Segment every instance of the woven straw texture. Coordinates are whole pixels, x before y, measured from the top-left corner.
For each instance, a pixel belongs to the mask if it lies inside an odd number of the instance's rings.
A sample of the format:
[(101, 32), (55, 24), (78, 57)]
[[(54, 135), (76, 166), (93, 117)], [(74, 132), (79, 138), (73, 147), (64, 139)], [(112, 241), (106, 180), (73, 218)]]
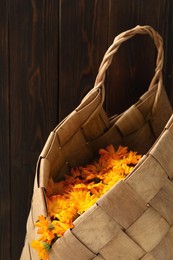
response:
[[(86, 96), (78, 107), (52, 131), (40, 155), (37, 166), (32, 203), (27, 223), (27, 232), (21, 260), (38, 259), (37, 252), (30, 247), (30, 241), (38, 237), (34, 224), (40, 215), (48, 216), (46, 205), (45, 192), (47, 181), (50, 176), (57, 180), (72, 167), (83, 164), (94, 159), (99, 149), (112, 143), (116, 149), (120, 144), (130, 147), (129, 149), (136, 150), (144, 155), (133, 171), (124, 181), (120, 181), (93, 206), (74, 222), (75, 227), (65, 233), (63, 237), (57, 240), (53, 245), (50, 251), (50, 260), (87, 260), (92, 259), (99, 260), (103, 259), (110, 260), (120, 259), (125, 260), (133, 260), (137, 259), (148, 260), (173, 260), (173, 254), (173, 161), (171, 157), (173, 150), (173, 123), (172, 110), (163, 86), (162, 79), (163, 53), (162, 40), (158, 33), (149, 26), (138, 26), (132, 29), (122, 33), (115, 38), (113, 43), (107, 51), (100, 66), (94, 87)], [(155, 73), (147, 92), (130, 108), (120, 115), (108, 118), (103, 109), (103, 104), (105, 96), (104, 87), (105, 74), (114, 56), (121, 44), (136, 34), (148, 34), (153, 40), (157, 49), (157, 56)]]

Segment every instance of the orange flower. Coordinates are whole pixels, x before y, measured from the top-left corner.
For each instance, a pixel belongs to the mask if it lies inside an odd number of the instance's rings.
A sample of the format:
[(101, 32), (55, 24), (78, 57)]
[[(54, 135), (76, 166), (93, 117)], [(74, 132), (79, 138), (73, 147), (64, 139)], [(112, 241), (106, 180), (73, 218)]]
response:
[(70, 199), (76, 206), (78, 210), (77, 213), (80, 215), (81, 214), (91, 207), (98, 199), (95, 195), (91, 195), (89, 191), (85, 191), (85, 190), (83, 191), (78, 191), (76, 192), (74, 191), (70, 193)]
[(73, 219), (77, 213), (77, 210), (75, 206), (69, 199), (68, 195), (64, 196), (58, 195), (54, 195), (56, 196), (53, 196), (49, 199), (47, 199), (48, 210), (50, 217), (54, 218), (52, 219), (57, 219), (63, 222), (67, 222), (71, 219)]
[(54, 220), (52, 223), (52, 224), (54, 227), (54, 233), (59, 237), (60, 237), (64, 234), (67, 229), (75, 227), (74, 226), (72, 222), (73, 221), (69, 221), (68, 223), (63, 223), (60, 221)]
[(50, 221), (43, 216), (42, 215), (38, 217), (38, 221), (35, 224), (35, 226), (39, 228), (37, 232), (37, 233), (41, 235), (39, 239), (39, 241), (43, 241), (49, 243), (54, 239), (54, 234), (52, 233), (53, 225), (52, 227), (51, 221)]
[(120, 174), (114, 174), (116, 173), (112, 170), (113, 171), (109, 171), (109, 173), (105, 175), (104, 180), (103, 178), (103, 183), (112, 187), (115, 183), (117, 183), (120, 179), (124, 179), (123, 173), (122, 175)]
[(100, 183), (95, 183), (93, 182), (89, 184), (88, 183), (88, 187), (87, 185), (89, 192), (90, 190), (90, 193), (94, 195), (98, 198), (100, 198), (103, 194), (104, 185), (102, 181), (98, 182)]
[(61, 195), (55, 195), (48, 198), (47, 197), (47, 202), (48, 210), (50, 217), (56, 218), (56, 214), (60, 213), (64, 208), (68, 208), (68, 201)]
[(71, 174), (73, 177), (74, 178), (79, 177), (81, 175), (80, 171), (78, 167), (74, 168), (71, 169)]
[[(100, 169), (99, 168), (97, 164), (89, 164), (84, 167), (80, 167), (81, 173), (81, 177), (84, 178), (89, 179), (87, 180), (94, 178), (98, 173)], [(92, 177), (89, 177), (90, 176)]]
[(136, 165), (141, 158), (141, 155), (137, 155), (137, 153), (132, 151), (131, 151), (126, 155), (124, 156), (123, 161), (124, 163), (129, 164)]
[(124, 147), (120, 145), (118, 148), (118, 149), (115, 153), (115, 155), (113, 155), (113, 156), (117, 157), (113, 159), (118, 159), (119, 160), (123, 158), (128, 152), (128, 148), (126, 147)]
[(76, 191), (74, 192), (79, 191), (85, 191), (83, 190), (88, 191), (88, 189), (87, 185), (81, 182), (82, 183), (76, 184), (75, 184), (72, 190), (72, 191)]
[(36, 240), (33, 240), (31, 243), (31, 245), (34, 249), (38, 251), (38, 255), (39, 259), (44, 260), (48, 260), (50, 259), (48, 253), (50, 249), (51, 246), (49, 246), (51, 245), (45, 242), (41, 242)]

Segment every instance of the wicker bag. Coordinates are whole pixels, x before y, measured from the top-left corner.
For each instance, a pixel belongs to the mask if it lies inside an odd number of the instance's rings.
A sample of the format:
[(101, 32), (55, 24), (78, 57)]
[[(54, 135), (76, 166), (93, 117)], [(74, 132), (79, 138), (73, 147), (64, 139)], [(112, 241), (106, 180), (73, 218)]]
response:
[[(164, 89), (162, 81), (163, 51), (162, 40), (158, 33), (148, 26), (138, 26), (118, 35), (106, 53), (101, 64), (94, 88), (89, 92), (78, 107), (52, 131), (40, 155), (37, 165), (32, 204), (27, 223), (27, 233), (25, 243), (21, 257), (21, 260), (38, 259), (37, 253), (30, 246), (30, 241), (38, 237), (34, 224), (40, 215), (48, 216), (46, 205), (45, 191), (49, 176), (56, 180), (63, 177), (64, 172), (68, 171), (69, 167), (80, 165), (92, 160), (96, 156), (98, 149), (106, 146), (111, 143), (117, 148), (119, 144), (127, 146), (131, 149), (136, 150), (144, 155), (132, 172), (124, 181), (120, 181), (102, 197), (87, 211), (74, 221), (74, 228), (66, 231), (64, 235), (55, 242), (50, 251), (50, 259), (65, 260), (87, 260), (92, 259), (99, 260), (103, 259), (110, 260), (120, 259), (125, 260), (133, 260), (137, 259), (148, 260), (173, 260), (173, 161), (171, 157), (173, 153), (173, 118), (171, 118), (172, 110)], [(103, 109), (103, 104), (105, 96), (104, 85), (105, 73), (111, 63), (113, 56), (117, 51), (121, 44), (136, 34), (148, 34), (154, 41), (158, 52), (155, 73), (148, 90), (138, 101), (122, 114), (109, 119)]]

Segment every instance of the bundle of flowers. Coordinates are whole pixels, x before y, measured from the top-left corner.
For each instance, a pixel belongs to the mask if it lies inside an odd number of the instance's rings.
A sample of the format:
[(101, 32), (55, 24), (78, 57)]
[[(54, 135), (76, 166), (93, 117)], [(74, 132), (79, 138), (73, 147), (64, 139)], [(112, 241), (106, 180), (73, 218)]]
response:
[(116, 183), (125, 178), (130, 173), (141, 157), (137, 152), (129, 151), (127, 147), (119, 146), (116, 152), (112, 144), (103, 149), (100, 149), (98, 158), (93, 163), (71, 169), (70, 174), (65, 175), (65, 179), (58, 182), (54, 182), (53, 179), (49, 179), (46, 193), (49, 217), (39, 216), (35, 225), (38, 229), (37, 232), (40, 236), (38, 240), (32, 241), (31, 246), (38, 251), (39, 259), (45, 260), (49, 259), (48, 253), (53, 243), (64, 234), (67, 229), (74, 227), (73, 221), (87, 210)]

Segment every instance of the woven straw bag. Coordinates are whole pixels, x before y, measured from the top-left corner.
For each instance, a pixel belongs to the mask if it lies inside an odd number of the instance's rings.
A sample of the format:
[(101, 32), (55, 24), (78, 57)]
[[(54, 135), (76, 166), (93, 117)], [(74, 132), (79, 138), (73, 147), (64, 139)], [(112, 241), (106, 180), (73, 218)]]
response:
[[(46, 205), (45, 192), (47, 181), (50, 176), (57, 180), (70, 168), (93, 160), (99, 148), (112, 144), (117, 148), (119, 144), (127, 146), (131, 149), (136, 150), (144, 155), (132, 172), (124, 181), (120, 181), (95, 204), (74, 222), (74, 228), (66, 231), (64, 235), (55, 242), (50, 251), (50, 260), (87, 260), (92, 259), (99, 260), (103, 259), (110, 260), (120, 259), (125, 260), (133, 260), (137, 259), (148, 260), (173, 260), (173, 161), (170, 157), (173, 153), (173, 125), (172, 110), (164, 89), (162, 81), (163, 51), (162, 40), (158, 33), (149, 26), (138, 26), (118, 35), (106, 53), (101, 64), (94, 88), (89, 92), (78, 107), (52, 131), (40, 155), (37, 166), (32, 203), (27, 223), (27, 233), (25, 243), (21, 257), (21, 260), (38, 259), (37, 252), (30, 247), (30, 241), (38, 237), (34, 224), (40, 215), (48, 216)], [(117, 51), (121, 44), (136, 34), (148, 34), (154, 41), (158, 52), (155, 73), (148, 90), (138, 101), (122, 114), (109, 119), (103, 109), (103, 104), (105, 96), (104, 85), (105, 73), (111, 63), (113, 56)]]

